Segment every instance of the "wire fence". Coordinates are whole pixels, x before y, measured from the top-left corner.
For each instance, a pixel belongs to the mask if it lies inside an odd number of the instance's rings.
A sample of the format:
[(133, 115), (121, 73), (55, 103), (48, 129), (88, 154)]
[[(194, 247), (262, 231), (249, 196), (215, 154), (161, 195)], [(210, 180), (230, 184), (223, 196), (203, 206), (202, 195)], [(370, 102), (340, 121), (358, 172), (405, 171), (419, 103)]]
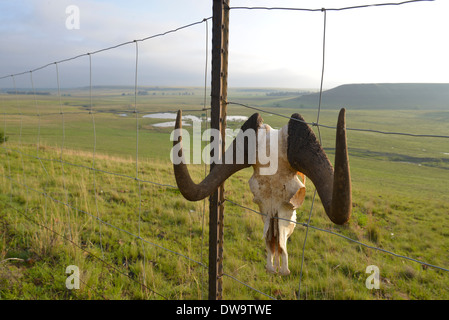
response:
[[(142, 204), (143, 199), (142, 190), (146, 184), (157, 188), (178, 190), (173, 184), (143, 178), (141, 167), (141, 152), (139, 148), (139, 122), (141, 113), (138, 106), (139, 43), (145, 42), (200, 25), (205, 24), (206, 58), (203, 107), (196, 109), (184, 109), (190, 111), (207, 112), (210, 108), (206, 107), (208, 51), (208, 23), (210, 17), (168, 31), (136, 40), (126, 42), (106, 48), (44, 65), (35, 69), (1, 77), (0, 80), (11, 80), (15, 98), (20, 95), (16, 83), (16, 78), (29, 75), (29, 82), (32, 89), (33, 102), (36, 108), (36, 113), (24, 113), (17, 98), (14, 112), (4, 111), (4, 140), (1, 147), (4, 152), (3, 178), (10, 182), (9, 200), (2, 199), (3, 204), (40, 228), (44, 229), (84, 252), (101, 263), (107, 268), (126, 277), (157, 297), (165, 299), (170, 299), (147, 283), (145, 263), (150, 263), (146, 254), (145, 246), (153, 247), (186, 260), (198, 266), (203, 273), (207, 268), (207, 264), (203, 262), (203, 246), (205, 205), (202, 210), (201, 245), (200, 259), (192, 258), (190, 253), (186, 254), (157, 243), (142, 236), (143, 211)], [(118, 114), (123, 111), (95, 111), (93, 100), (92, 56), (107, 51), (115, 50), (120, 47), (133, 45), (135, 52), (134, 59), (135, 63), (133, 91), (133, 113), (135, 117), (135, 141), (134, 169), (132, 174), (115, 172), (100, 168), (98, 164), (99, 155), (97, 141), (97, 116), (104, 112)], [(66, 152), (66, 133), (67, 117), (75, 115), (86, 115), (86, 110), (65, 112), (61, 91), (59, 66), (67, 62), (88, 57), (89, 81), (88, 113), (91, 117), (92, 129), (92, 139), (91, 164), (87, 165), (66, 160), (64, 156)], [(100, 255), (87, 250), (74, 240), (71, 233), (63, 234), (55, 230), (52, 226), (43, 224), (32, 215), (33, 210), (26, 200), (22, 208), (15, 205), (13, 199), (13, 192), (16, 187), (18, 192), (23, 191), (29, 194), (37, 194), (45, 200), (43, 208), (38, 209), (45, 214), (49, 209), (49, 201), (64, 207), (67, 214), (68, 230), (72, 230), (71, 222), (74, 213), (87, 216), (98, 223)], [(103, 213), (99, 206), (100, 185), (97, 174), (121, 178), (134, 185), (137, 193), (135, 211), (137, 223), (137, 234), (108, 221), (102, 217)], [(144, 265), (142, 280), (138, 280), (105, 259), (104, 232), (103, 227), (114, 229), (140, 242)], [(321, 142), (320, 128), (337, 129), (333, 126), (324, 125), (320, 123), (321, 104), (325, 71), (326, 23), (328, 12), (407, 4), (431, 0), (416, 0), (397, 3), (388, 3), (338, 8), (305, 9), (299, 8), (264, 7), (230, 7), (229, 10), (277, 10), (305, 12), (323, 12), (322, 63), (319, 102), (316, 122), (307, 123), (317, 128)], [(305, 228), (306, 231), (302, 248), (300, 272), (297, 297), (301, 298), (301, 289), (306, 243), (309, 229), (331, 235), (379, 252), (418, 263), (422, 265), (444, 271), (449, 271), (448, 268), (432, 264), (371, 245), (336, 232), (312, 225), (311, 220), (316, 194), (315, 190), (306, 222), (288, 221)], [(92, 174), (94, 203), (92, 211), (82, 209), (71, 195), (68, 186), (67, 167), (84, 169)], [(34, 78), (37, 72), (54, 67), (54, 74), (57, 90), (57, 104), (60, 111), (48, 112), (40, 112), (39, 101)], [(41, 120), (47, 117), (60, 117), (61, 131), (60, 142), (59, 155), (51, 157), (42, 156), (43, 149), (41, 132), (43, 125)], [(36, 117), (37, 127), (36, 144), (36, 154), (32, 154), (24, 148), (23, 135), (23, 121), (25, 117)], [(449, 139), (449, 135), (411, 133), (355, 128), (348, 127), (347, 130), (388, 135), (406, 136), (416, 138), (430, 138)], [(31, 179), (40, 179), (28, 174), (24, 159), (37, 161), (43, 173), (45, 182), (40, 189), (32, 186)], [(62, 200), (51, 193), (49, 183), (52, 178), (49, 166), (59, 165), (62, 182)], [(227, 104), (254, 110), (290, 120), (289, 116), (245, 103), (228, 101)], [(7, 121), (12, 121), (19, 126), (16, 145), (5, 139), (8, 133)], [(271, 299), (276, 299), (276, 297), (256, 288), (228, 273), (222, 273), (228, 278)], [(265, 215), (226, 196), (225, 201), (231, 205), (259, 215)], [(20, 172), (12, 173), (11, 161), (20, 161)], [(102, 293), (98, 290), (99, 295), (106, 298)], [(203, 173), (207, 174), (207, 165)]]
[[(37, 151), (36, 155), (24, 152), (22, 145), (22, 127), (23, 117), (31, 115), (22, 112), (19, 101), (16, 105), (16, 112), (4, 112), (4, 139), (2, 147), (5, 153), (7, 162), (3, 176), (11, 182), (9, 202), (4, 204), (19, 213), (34, 224), (51, 232), (86, 252), (109, 268), (135, 281), (137, 280), (105, 260), (102, 235), (102, 226), (115, 229), (130, 236), (144, 244), (150, 245), (176, 255), (197, 264), (203, 268), (207, 268), (204, 263), (191, 258), (187, 255), (157, 244), (141, 236), (142, 206), (141, 184), (151, 184), (158, 187), (178, 189), (175, 186), (148, 180), (141, 179), (139, 175), (139, 111), (137, 105), (139, 58), (138, 43), (161, 37), (204, 23), (207, 31), (207, 22), (212, 18), (206, 18), (197, 22), (141, 39), (123, 43), (103, 49), (47, 64), (29, 71), (1, 77), (0, 80), (11, 78), (14, 95), (18, 96), (15, 78), (29, 74), (33, 97), (36, 108), (36, 114), (30, 114), (38, 118)], [(107, 51), (113, 50), (120, 47), (135, 44), (135, 68), (134, 101), (135, 129), (136, 133), (135, 148), (135, 175), (114, 172), (97, 168), (96, 163), (97, 154), (96, 121), (95, 116), (99, 114), (93, 109), (92, 56)], [(90, 166), (71, 162), (64, 159), (66, 136), (65, 136), (67, 116), (82, 115), (87, 113), (85, 111), (75, 112), (64, 112), (60, 84), (60, 74), (58, 65), (88, 56), (89, 62), (89, 113), (92, 119), (92, 134), (93, 140), (92, 161)], [(65, 235), (57, 232), (50, 227), (44, 225), (29, 215), (27, 206), (22, 210), (13, 204), (12, 198), (13, 194), (13, 184), (31, 193), (37, 194), (76, 213), (85, 215), (98, 222), (99, 231), (101, 255), (99, 256), (82, 248), (72, 240), (70, 221), (71, 214), (67, 214), (69, 235)], [(97, 173), (115, 176), (126, 179), (136, 184), (138, 206), (136, 210), (138, 223), (137, 234), (103, 220), (98, 207), (98, 199)], [(93, 193), (95, 201), (95, 209), (91, 212), (82, 209), (74, 203), (69, 202), (68, 197), (69, 192), (66, 186), (66, 166), (85, 169), (93, 173)], [(48, 191), (48, 181), (41, 191), (27, 184), (25, 174), (26, 170), (24, 158), (38, 160), (46, 176), (45, 178), (50, 179), (46, 163), (61, 165), (62, 188), (65, 195), (64, 199), (58, 199)], [(50, 68), (55, 66), (55, 74), (59, 112), (40, 112), (38, 105), (38, 97), (33, 79), (33, 75), (42, 70)], [(59, 153), (59, 157), (48, 158), (41, 155), (41, 119), (53, 116), (60, 117), (62, 130)], [(6, 144), (6, 138), (8, 134), (6, 123), (8, 117), (15, 117), (19, 119), (20, 126), (18, 134), (18, 142), (15, 148)], [(22, 179), (15, 178), (11, 172), (11, 159), (10, 154), (17, 154), (20, 158), (21, 163)], [(144, 280), (138, 283), (151, 292), (162, 298), (168, 298), (147, 286)], [(146, 260), (145, 250), (142, 250), (144, 264)], [(205, 107), (198, 110), (208, 110)], [(45, 206), (42, 211), (48, 211)], [(145, 274), (142, 279), (146, 279)]]

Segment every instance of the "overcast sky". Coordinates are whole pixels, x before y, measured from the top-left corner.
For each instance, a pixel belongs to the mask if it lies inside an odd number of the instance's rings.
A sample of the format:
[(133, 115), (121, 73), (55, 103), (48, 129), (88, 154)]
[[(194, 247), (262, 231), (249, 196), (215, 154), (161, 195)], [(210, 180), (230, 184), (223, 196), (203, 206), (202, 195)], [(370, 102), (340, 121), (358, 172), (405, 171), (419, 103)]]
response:
[[(128, 0), (124, 1), (88, 0), (0, 0), (0, 77), (31, 70), (50, 63), (105, 48), (136, 39), (140, 39), (207, 18), (212, 15), (211, 0)], [(436, 0), (432, 2), (409, 3), (404, 5), (367, 8), (327, 13), (326, 54), (324, 88), (330, 88), (344, 83), (415, 82), (449, 83), (449, 44), (447, 33), (449, 29), (449, 0)], [(320, 83), (322, 54), (323, 12), (232, 10), (230, 14), (229, 73), (229, 86), (308, 88), (318, 88)], [(206, 33), (206, 23), (202, 24), (162, 37), (138, 43), (139, 54), (138, 73), (138, 85), (181, 86), (200, 86), (204, 84)], [(134, 85), (136, 45), (132, 43), (116, 49), (92, 55), (92, 79), (94, 85)], [(231, 0), (231, 6), (255, 6), (313, 8), (333, 8), (384, 2), (380, 0), (302, 0), (268, 1)], [(89, 85), (89, 58), (86, 56), (58, 65), (61, 87), (84, 86)], [(33, 73), (35, 87), (56, 87), (56, 67), (53, 65)], [(67, 8), (72, 5), (79, 7), (79, 28), (72, 29), (74, 21)], [(18, 87), (30, 87), (30, 75), (13, 77)], [(12, 81), (11, 77), (0, 81), (0, 87), (12, 87)], [(210, 64), (207, 75), (210, 79)]]

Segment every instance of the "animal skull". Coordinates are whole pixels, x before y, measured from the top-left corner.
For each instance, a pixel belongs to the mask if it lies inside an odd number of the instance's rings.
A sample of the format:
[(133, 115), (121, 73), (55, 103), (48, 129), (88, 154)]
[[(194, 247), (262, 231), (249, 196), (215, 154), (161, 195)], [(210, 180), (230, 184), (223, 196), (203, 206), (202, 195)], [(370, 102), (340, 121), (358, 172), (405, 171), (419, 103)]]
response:
[[(305, 196), (305, 176), (293, 169), (288, 163), (287, 150), (287, 141), (288, 127), (284, 126), (277, 134), (272, 134), (273, 129), (268, 125), (261, 126), (265, 129), (267, 137), (266, 142), (267, 145), (271, 143), (269, 136), (277, 138), (278, 147), (277, 162), (277, 172), (271, 175), (261, 174), (260, 171), (264, 166), (258, 161), (253, 167), (254, 171), (252, 176), (249, 181), (250, 189), (254, 196), (253, 201), (259, 206), (260, 212), (264, 214), (263, 218), (264, 224), (263, 235), (266, 242), (267, 256), (267, 261), (266, 270), (272, 273), (276, 273), (279, 266), (281, 275), (286, 275), (290, 274), (288, 266), (287, 240), (290, 236), (295, 228), (296, 216), (296, 209), (303, 203)], [(298, 173), (302, 176), (303, 182), (298, 179)], [(282, 259), (282, 266), (280, 263)]]
[[(277, 143), (277, 171), (273, 174), (268, 175), (261, 172), (267, 165), (261, 163), (258, 159), (254, 162), (250, 161), (248, 141), (235, 139), (225, 153), (232, 152), (234, 162), (215, 164), (207, 177), (200, 184), (195, 184), (192, 180), (184, 162), (174, 164), (174, 172), (179, 189), (185, 198), (191, 201), (198, 201), (212, 194), (226, 179), (239, 170), (253, 166), (253, 174), (249, 181), (249, 185), (254, 197), (253, 201), (259, 206), (260, 212), (264, 214), (264, 227), (263, 234), (265, 239), (267, 251), (267, 271), (276, 273), (278, 268), (281, 275), (290, 275), (288, 264), (287, 240), (295, 228), (296, 216), (296, 209), (303, 203), (305, 196), (305, 184), (306, 176), (314, 183), (324, 208), (330, 220), (337, 224), (343, 224), (349, 220), (352, 206), (350, 174), (346, 141), (345, 116), (345, 109), (341, 109), (338, 120), (335, 155), (335, 171), (312, 130), (299, 114), (293, 114), (288, 124), (278, 130), (272, 129), (269, 125), (265, 124), (259, 114), (255, 113), (242, 125), (240, 133), (244, 133), (248, 130), (261, 131), (267, 136), (257, 135), (257, 150), (268, 150), (272, 143)], [(244, 163), (237, 163), (236, 158), (237, 151), (245, 152)], [(175, 129), (181, 129), (181, 111), (178, 111)], [(174, 142), (174, 147), (183, 140), (180, 135)], [(182, 146), (177, 148), (182, 158)], [(244, 146), (238, 145), (243, 142)]]

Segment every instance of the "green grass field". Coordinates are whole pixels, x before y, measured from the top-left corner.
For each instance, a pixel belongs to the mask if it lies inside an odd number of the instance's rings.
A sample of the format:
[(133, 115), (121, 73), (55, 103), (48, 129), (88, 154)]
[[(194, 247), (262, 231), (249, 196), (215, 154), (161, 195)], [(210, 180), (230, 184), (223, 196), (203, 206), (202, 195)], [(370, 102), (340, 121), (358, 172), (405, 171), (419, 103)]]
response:
[[(142, 117), (145, 113), (195, 109), (199, 111), (183, 113), (199, 116), (203, 115), (203, 90), (198, 88), (162, 88), (137, 97), (137, 121), (131, 88), (94, 88), (91, 107), (88, 89), (63, 90), (61, 100), (56, 95), (42, 96), (0, 94), (0, 129), (9, 138), (0, 148), (0, 299), (207, 299), (208, 217), (208, 201), (188, 202), (170, 185), (176, 185), (169, 156), (172, 144), (170, 137), (171, 128), (153, 127), (155, 123), (169, 121)], [(310, 225), (324, 230), (310, 228), (305, 248), (300, 297), (298, 292), (305, 227), (298, 224), (288, 243), (290, 274), (287, 278), (265, 272), (265, 245), (262, 237), (263, 223), (258, 214), (227, 202), (225, 206), (224, 275), (224, 299), (264, 299), (268, 297), (233, 280), (231, 276), (276, 299), (449, 299), (449, 272), (426, 264), (449, 269), (449, 139), (403, 136), (348, 130), (348, 140), (353, 187), (353, 216), (346, 226), (336, 226), (329, 221), (319, 200), (315, 200)], [(417, 110), (347, 109), (347, 127), (420, 134), (447, 135), (449, 131), (449, 110)], [(287, 116), (299, 111), (308, 122), (317, 122), (317, 108), (283, 108), (283, 102), (294, 97), (266, 95), (264, 90), (230, 90), (228, 100), (258, 107)], [(253, 170), (249, 168), (236, 174), (225, 183), (226, 198), (243, 206), (257, 210), (247, 183)], [(307, 223), (315, 187), (308, 181), (305, 204), (297, 211), (298, 223)], [(78, 266), (80, 271), (80, 289), (66, 289), (66, 269), (69, 265)], [(326, 152), (333, 159), (335, 129), (321, 128), (319, 132)], [(370, 289), (365, 286), (368, 265), (376, 265), (380, 271), (380, 289)], [(325, 109), (320, 114), (320, 124), (335, 126), (338, 111)], [(261, 112), (265, 122), (277, 129), (286, 124), (288, 119)], [(256, 111), (240, 106), (228, 105), (228, 114), (249, 116)], [(191, 165), (196, 182), (204, 176), (205, 165)], [(411, 261), (367, 246), (379, 248), (420, 261)], [(242, 123), (229, 121), (228, 128), (238, 128)], [(338, 234), (362, 243), (352, 242)]]

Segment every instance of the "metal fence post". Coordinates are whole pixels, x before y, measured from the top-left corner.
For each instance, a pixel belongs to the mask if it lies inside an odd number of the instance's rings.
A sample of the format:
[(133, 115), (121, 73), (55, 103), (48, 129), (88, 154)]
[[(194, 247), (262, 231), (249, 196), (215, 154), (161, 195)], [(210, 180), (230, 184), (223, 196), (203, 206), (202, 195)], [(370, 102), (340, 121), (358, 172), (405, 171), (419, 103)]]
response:
[[(229, 0), (213, 0), (212, 59), (211, 94), (211, 128), (220, 130), (222, 139), (222, 143), (219, 157), (221, 160), (225, 149), (225, 139), (227, 96), (227, 72), (229, 17)], [(209, 300), (222, 300), (223, 250), (223, 230), (224, 202), (224, 185), (223, 183), (209, 199), (210, 216), (209, 227)], [(212, 151), (219, 148), (213, 148)], [(211, 164), (211, 169), (213, 168), (213, 164)]]

